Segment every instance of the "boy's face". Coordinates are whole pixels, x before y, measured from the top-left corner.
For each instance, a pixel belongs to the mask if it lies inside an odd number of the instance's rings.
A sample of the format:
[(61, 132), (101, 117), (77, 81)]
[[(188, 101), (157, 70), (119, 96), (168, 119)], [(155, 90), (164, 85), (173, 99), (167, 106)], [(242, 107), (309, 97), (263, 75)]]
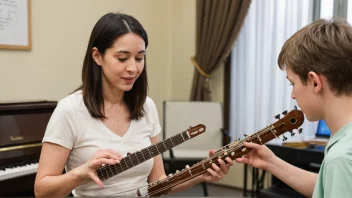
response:
[(287, 78), (291, 83), (292, 87), (293, 86), (292, 90), (291, 97), (296, 100), (298, 105), (304, 113), (309, 121), (316, 121), (321, 119), (321, 111), (320, 109), (321, 105), (321, 101), (317, 94), (314, 91), (314, 82), (308, 78), (307, 84), (305, 86), (302, 82), (299, 76), (295, 73), (288, 67), (286, 67), (286, 70)]

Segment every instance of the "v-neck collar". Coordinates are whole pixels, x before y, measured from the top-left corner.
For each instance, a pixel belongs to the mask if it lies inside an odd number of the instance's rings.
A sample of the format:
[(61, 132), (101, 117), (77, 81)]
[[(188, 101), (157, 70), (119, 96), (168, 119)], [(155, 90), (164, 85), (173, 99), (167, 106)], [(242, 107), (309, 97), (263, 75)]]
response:
[(111, 134), (119, 139), (125, 139), (125, 137), (129, 135), (132, 132), (130, 132), (132, 127), (133, 127), (134, 120), (131, 120), (128, 128), (127, 129), (127, 130), (123, 136), (121, 136), (117, 134), (113, 131), (108, 128), (100, 119), (97, 119), (98, 123), (101, 125), (102, 125), (106, 132), (110, 133)]

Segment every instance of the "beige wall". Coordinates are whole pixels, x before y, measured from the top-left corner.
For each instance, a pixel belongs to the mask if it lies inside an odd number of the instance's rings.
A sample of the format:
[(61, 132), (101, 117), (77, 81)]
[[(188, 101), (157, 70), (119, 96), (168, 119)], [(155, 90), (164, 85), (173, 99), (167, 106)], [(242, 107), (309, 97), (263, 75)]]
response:
[[(150, 85), (149, 94), (155, 101), (160, 111), (163, 100), (188, 100), (190, 94), (194, 69), (189, 58), (195, 54), (195, 0), (150, 0), (146, 1), (130, 0), (106, 0), (102, 1), (88, 0), (62, 0), (58, 1), (32, 0), (32, 50), (28, 51), (10, 50), (0, 50), (0, 101), (19, 100), (34, 100), (38, 99), (57, 100), (67, 95), (81, 83), (80, 76), (82, 62), (91, 30), (98, 19), (105, 13), (119, 11), (133, 15), (143, 24), (149, 35), (150, 44), (147, 50), (148, 68)], [(223, 101), (222, 75), (223, 69), (218, 69), (213, 76), (212, 84), (214, 101)]]
[(171, 18), (169, 12), (171, 1), (155, 0), (142, 1), (134, 0), (106, 0), (102, 1), (90, 0), (58, 0), (54, 1), (38, 0), (32, 0), (32, 37), (33, 45), (31, 51), (0, 50), (0, 100), (25, 100), (42, 99), (57, 100), (67, 95), (81, 83), (80, 77), (81, 67), (86, 48), (91, 30), (98, 19), (105, 13), (119, 11), (133, 15), (140, 20), (149, 34), (150, 44), (147, 50), (148, 56), (148, 68), (150, 83), (150, 94), (159, 105), (162, 100), (170, 98), (170, 84), (171, 84), (169, 71), (170, 56), (169, 52), (170, 48), (170, 40), (169, 36), (170, 28), (169, 22)]
[[(194, 69), (189, 58), (195, 54), (195, 0), (150, 0), (146, 1), (130, 0), (106, 0), (102, 1), (90, 0), (58, 0), (54, 1), (38, 0), (32, 0), (32, 50), (28, 51), (8, 50), (0, 50), (0, 101), (25, 100), (35, 100), (40, 99), (57, 100), (65, 96), (81, 84), (80, 75), (82, 62), (91, 30), (98, 19), (105, 13), (119, 11), (133, 15), (141, 22), (149, 34), (150, 44), (147, 50), (148, 68), (150, 87), (149, 95), (155, 100), (161, 117), (162, 100), (188, 100), (190, 94)], [(223, 68), (214, 72), (211, 85), (213, 93), (213, 100), (218, 101), (223, 101)]]

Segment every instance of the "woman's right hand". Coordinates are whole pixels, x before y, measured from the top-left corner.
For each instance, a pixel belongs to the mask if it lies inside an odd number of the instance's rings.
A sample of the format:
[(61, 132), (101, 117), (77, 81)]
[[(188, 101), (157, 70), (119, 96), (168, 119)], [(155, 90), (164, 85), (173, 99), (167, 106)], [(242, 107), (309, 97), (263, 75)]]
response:
[(123, 158), (121, 154), (111, 149), (104, 149), (102, 150), (98, 150), (89, 161), (82, 165), (72, 170), (74, 175), (85, 183), (90, 182), (88, 181), (93, 180), (95, 182), (102, 188), (104, 187), (102, 182), (97, 175), (96, 170), (104, 164), (114, 165), (115, 164), (119, 163), (122, 159)]
[(241, 158), (237, 158), (235, 161), (240, 163), (244, 163), (252, 166), (256, 168), (267, 170), (268, 168), (273, 162), (276, 158), (274, 154), (269, 148), (264, 145), (260, 145), (255, 143), (245, 142), (244, 141), (244, 146), (248, 148), (253, 149), (252, 150)]

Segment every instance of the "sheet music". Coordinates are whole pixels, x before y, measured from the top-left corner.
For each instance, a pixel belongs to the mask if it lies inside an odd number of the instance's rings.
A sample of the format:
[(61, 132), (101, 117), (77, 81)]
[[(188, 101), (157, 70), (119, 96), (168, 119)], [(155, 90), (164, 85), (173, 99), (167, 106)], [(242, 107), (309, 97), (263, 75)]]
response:
[(0, 44), (5, 45), (17, 45), (21, 46), (24, 45), (28, 45), (28, 17), (27, 0), (0, 0)]

